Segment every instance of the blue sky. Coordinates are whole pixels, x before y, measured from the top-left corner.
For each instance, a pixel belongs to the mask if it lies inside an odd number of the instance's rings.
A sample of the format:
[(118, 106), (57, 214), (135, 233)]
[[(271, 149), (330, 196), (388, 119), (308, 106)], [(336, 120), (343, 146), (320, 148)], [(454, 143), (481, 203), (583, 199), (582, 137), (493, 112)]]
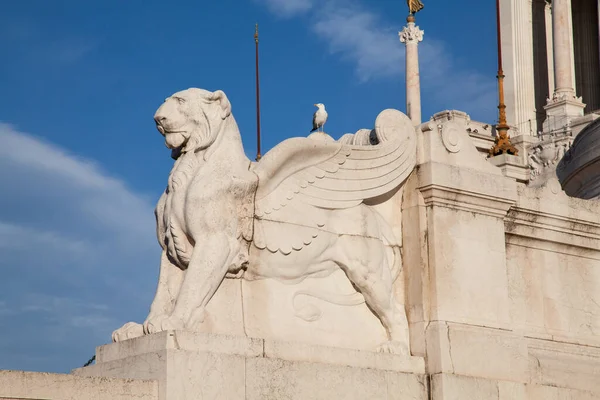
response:
[[(189, 86), (227, 92), (249, 156), (255, 154), (254, 22), (260, 25), (263, 152), (287, 137), (307, 135), (316, 102), (325, 103), (330, 114), (326, 131), (335, 137), (364, 128), (371, 128), (378, 113), (385, 108), (405, 109), (404, 49), (396, 34), (404, 25), (407, 12), (404, 0), (239, 0), (167, 2), (151, 0), (54, 0), (23, 0), (3, 3), (0, 29), (0, 216), (0, 368), (63, 372), (81, 366), (94, 352), (95, 346), (109, 342), (112, 330), (129, 320), (143, 321), (153, 296), (158, 271), (159, 249), (155, 239), (153, 207), (164, 188), (172, 162), (151, 117), (164, 98)], [(423, 119), (447, 108), (467, 111), (474, 120), (496, 121), (495, 2), (428, 0), (416, 21), (426, 34), (420, 48)]]

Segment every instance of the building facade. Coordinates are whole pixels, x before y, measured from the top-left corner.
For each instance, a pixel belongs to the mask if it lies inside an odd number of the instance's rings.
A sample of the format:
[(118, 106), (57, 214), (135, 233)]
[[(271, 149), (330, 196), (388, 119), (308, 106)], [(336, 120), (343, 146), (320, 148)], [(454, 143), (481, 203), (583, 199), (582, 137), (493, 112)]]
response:
[(600, 55), (599, 36), (600, 32), (598, 0), (502, 0), (500, 9), (502, 48), (504, 62), (507, 114), (508, 122), (513, 128), (513, 135), (536, 135), (572, 129), (575, 135), (600, 113)]

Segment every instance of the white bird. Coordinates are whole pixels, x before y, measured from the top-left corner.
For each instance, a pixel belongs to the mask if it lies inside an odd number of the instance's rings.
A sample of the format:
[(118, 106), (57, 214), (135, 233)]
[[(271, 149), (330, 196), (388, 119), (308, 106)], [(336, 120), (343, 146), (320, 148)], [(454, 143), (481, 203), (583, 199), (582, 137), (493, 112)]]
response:
[(326, 112), (325, 107), (322, 103), (318, 103), (313, 105), (318, 108), (318, 109), (313, 116), (313, 127), (311, 131), (309, 132), (313, 132), (323, 127), (326, 122), (328, 117), (328, 113)]

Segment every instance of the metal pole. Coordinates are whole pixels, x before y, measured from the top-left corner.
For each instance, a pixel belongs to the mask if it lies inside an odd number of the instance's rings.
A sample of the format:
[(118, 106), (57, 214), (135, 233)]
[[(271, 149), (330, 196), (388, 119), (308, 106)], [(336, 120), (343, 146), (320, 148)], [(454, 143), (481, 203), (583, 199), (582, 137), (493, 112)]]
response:
[(261, 158), (261, 137), (260, 114), (260, 100), (259, 77), (259, 52), (258, 27), (257, 23), (255, 27), (255, 32), (254, 36), (256, 49), (256, 101), (257, 123), (257, 150), (256, 161), (259, 161)]
[(491, 157), (505, 153), (513, 155), (517, 155), (518, 151), (512, 144), (508, 135), (509, 125), (508, 127), (506, 116), (506, 106), (504, 102), (504, 78), (502, 56), (501, 31), (500, 6), (500, 0), (496, 0), (497, 40), (498, 62), (498, 73), (497, 77), (498, 81), (498, 87), (499, 103), (498, 107), (499, 111), (499, 119), (497, 127), (497, 135), (494, 146), (489, 150), (489, 154)]

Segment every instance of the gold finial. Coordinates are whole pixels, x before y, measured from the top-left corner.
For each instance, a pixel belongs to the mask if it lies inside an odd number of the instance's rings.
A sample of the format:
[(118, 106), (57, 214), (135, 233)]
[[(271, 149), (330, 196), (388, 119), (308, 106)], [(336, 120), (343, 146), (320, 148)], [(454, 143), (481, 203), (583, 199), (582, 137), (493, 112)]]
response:
[(407, 0), (407, 4), (409, 8), (409, 12), (411, 16), (412, 15), (418, 12), (424, 8), (424, 4), (419, 0)]
[(258, 43), (258, 23), (256, 23), (255, 27), (255, 31), (254, 38), (256, 43)]

